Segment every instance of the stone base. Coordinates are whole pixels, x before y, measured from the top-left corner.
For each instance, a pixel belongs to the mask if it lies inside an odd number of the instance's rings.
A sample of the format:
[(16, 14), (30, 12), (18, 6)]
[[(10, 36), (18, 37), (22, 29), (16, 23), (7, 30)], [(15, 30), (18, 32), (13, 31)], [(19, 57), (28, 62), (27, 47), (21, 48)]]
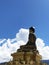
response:
[(25, 65), (29, 65), (27, 64), (31, 65), (38, 64), (39, 65), (41, 59), (42, 59), (41, 55), (37, 54), (36, 53), (36, 57), (35, 55), (32, 51), (30, 52), (19, 52), (12, 54), (13, 58), (13, 65), (22, 65), (20, 64)]
[[(31, 50), (30, 52), (17, 52), (13, 54), (12, 53), (13, 59), (14, 60), (6, 64), (9, 65), (48, 65), (45, 63), (41, 63), (42, 56), (39, 54), (37, 52), (35, 57), (34, 54)], [(34, 62), (34, 60), (35, 60), (35, 61)]]
[(27, 52), (20, 51), (22, 52), (19, 51), (13, 54), (10, 55), (13, 57), (13, 61), (9, 62), (8, 65), (48, 65), (44, 63), (41, 63), (42, 56), (38, 53), (35, 51), (31, 51), (31, 50)]

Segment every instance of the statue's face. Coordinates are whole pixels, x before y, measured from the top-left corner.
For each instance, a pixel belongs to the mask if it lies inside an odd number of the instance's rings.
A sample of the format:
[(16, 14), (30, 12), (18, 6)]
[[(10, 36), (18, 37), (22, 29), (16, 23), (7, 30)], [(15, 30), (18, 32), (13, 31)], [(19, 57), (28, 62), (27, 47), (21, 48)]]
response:
[(31, 30), (29, 30), (29, 33), (33, 33), (33, 31)]

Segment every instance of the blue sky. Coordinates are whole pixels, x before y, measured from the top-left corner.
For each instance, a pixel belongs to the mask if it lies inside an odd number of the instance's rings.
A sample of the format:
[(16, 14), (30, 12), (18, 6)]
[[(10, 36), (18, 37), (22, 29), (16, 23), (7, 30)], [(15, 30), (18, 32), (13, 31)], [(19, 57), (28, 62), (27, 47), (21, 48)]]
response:
[(48, 44), (49, 46), (49, 0), (0, 0), (0, 39), (5, 38), (14, 38), (17, 32), (18, 32), (20, 28), (29, 28), (30, 26), (34, 26), (36, 30), (36, 33), (37, 37), (41, 38), (42, 39), (43, 39), (47, 46)]

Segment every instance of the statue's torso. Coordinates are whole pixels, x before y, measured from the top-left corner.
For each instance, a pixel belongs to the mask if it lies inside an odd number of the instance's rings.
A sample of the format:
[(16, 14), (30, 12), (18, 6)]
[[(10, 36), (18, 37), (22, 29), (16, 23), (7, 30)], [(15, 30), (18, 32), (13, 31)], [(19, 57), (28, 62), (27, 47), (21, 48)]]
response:
[(29, 42), (34, 43), (35, 43), (36, 39), (35, 33), (34, 35), (33, 33), (31, 34), (30, 32), (29, 37)]

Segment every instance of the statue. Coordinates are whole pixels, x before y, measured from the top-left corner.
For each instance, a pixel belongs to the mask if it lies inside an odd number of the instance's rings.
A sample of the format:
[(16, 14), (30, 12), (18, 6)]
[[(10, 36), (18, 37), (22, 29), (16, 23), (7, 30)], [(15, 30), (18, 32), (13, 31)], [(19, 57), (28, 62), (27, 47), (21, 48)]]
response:
[(35, 41), (36, 43), (36, 37), (34, 33), (35, 33), (35, 29), (32, 27), (30, 27), (29, 30), (29, 36), (28, 41), (26, 45), (30, 45), (34, 47), (34, 50), (38, 49), (36, 47)]
[(35, 41), (36, 42), (35, 29), (32, 27), (29, 28), (29, 32), (28, 43), (27, 41), (26, 45), (22, 45), (21, 44), (20, 49), (16, 50), (19, 52), (20, 51), (21, 52), (22, 51), (27, 52), (31, 51), (35, 53), (35, 51), (37, 51), (36, 45)]

